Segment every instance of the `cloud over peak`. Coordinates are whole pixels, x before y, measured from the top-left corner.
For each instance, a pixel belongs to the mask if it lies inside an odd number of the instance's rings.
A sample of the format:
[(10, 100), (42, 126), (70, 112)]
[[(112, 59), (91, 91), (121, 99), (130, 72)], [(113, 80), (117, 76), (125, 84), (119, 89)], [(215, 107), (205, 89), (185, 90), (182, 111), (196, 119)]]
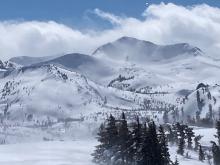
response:
[(150, 5), (142, 14), (144, 19), (139, 19), (131, 17), (117, 16), (111, 13), (107, 13), (99, 9), (95, 9), (94, 13), (101, 18), (106, 20), (113, 24), (113, 28), (106, 30), (101, 30), (97, 31), (90, 29), (86, 32), (52, 21), (44, 22), (36, 21), (24, 22), (8, 21), (0, 22), (0, 58), (4, 60), (16, 56), (46, 56), (74, 52), (87, 53), (89, 54), (99, 46), (107, 42), (113, 41), (122, 36), (129, 36), (154, 42), (160, 44), (168, 44), (180, 42), (186, 42), (201, 48), (202, 50), (215, 57), (220, 59), (220, 55), (216, 54), (220, 51), (220, 26), (220, 9), (203, 4), (201, 5), (187, 7), (175, 5), (171, 3), (167, 4), (162, 3), (158, 5)]

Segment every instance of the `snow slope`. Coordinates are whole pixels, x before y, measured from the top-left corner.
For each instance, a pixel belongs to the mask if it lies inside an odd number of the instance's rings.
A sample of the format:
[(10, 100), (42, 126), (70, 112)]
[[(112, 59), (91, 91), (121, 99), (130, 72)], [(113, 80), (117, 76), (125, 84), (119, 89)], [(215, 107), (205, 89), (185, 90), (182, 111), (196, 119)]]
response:
[(39, 57), (34, 57), (24, 56), (14, 57), (9, 60), (11, 62), (24, 66), (26, 66), (39, 63), (42, 62), (54, 59), (55, 58), (60, 56), (61, 55), (57, 55), (55, 56)]
[(6, 108), (8, 113), (10, 113), (10, 118), (15, 119), (22, 119), (28, 114), (34, 114), (36, 115), (41, 114), (52, 116), (59, 116), (61, 119), (67, 116), (71, 117), (77, 114), (76, 111), (80, 112), (82, 108), (91, 102), (97, 103), (98, 104), (101, 99), (97, 92), (87, 83), (87, 79), (83, 76), (77, 73), (73, 72), (69, 72), (52, 65), (46, 65), (39, 67), (29, 67), (16, 70), (13, 71), (7, 76), (1, 80), (1, 100), (0, 104), (3, 110)]
[(92, 158), (90, 154), (92, 153), (96, 144), (96, 140), (82, 140), (80, 141), (70, 141), (66, 142), (58, 141), (50, 142), (28, 143), (8, 145), (1, 145), (0, 148), (1, 155), (0, 158), (0, 164), (9, 165), (65, 165), (93, 165), (92, 161)]

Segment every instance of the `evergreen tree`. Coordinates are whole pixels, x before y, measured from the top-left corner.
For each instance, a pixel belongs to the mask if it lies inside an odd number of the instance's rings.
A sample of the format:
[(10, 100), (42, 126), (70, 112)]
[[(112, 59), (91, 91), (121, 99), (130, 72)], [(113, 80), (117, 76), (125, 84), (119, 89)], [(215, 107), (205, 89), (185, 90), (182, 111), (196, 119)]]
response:
[(199, 159), (200, 161), (204, 161), (205, 159), (205, 155), (202, 149), (201, 144), (199, 147)]
[(150, 164), (152, 160), (152, 153), (151, 155), (152, 147), (151, 140), (149, 134), (149, 129), (147, 127), (146, 123), (145, 123), (142, 130), (142, 142), (140, 152), (141, 153), (140, 156), (140, 160), (138, 162), (139, 165), (150, 165)]
[(164, 129), (160, 124), (159, 129), (159, 135), (158, 133), (159, 144), (161, 149), (162, 161), (162, 165), (168, 165), (170, 161), (170, 156), (168, 147), (167, 140), (165, 134)]
[(212, 98), (210, 91), (209, 90), (207, 96), (210, 101)]
[(177, 153), (181, 155), (185, 154), (184, 153), (185, 143), (185, 131), (184, 133), (185, 129), (185, 125), (180, 125), (182, 124), (178, 123), (176, 125), (178, 132), (178, 139), (179, 137), (178, 148)]
[(220, 165), (220, 149), (218, 145), (214, 142), (210, 142), (212, 143), (212, 149), (213, 159), (214, 165)]
[(200, 123), (200, 112), (198, 111), (196, 111), (196, 120), (197, 124)]
[(164, 123), (169, 123), (168, 111), (164, 111), (163, 118)]
[(99, 164), (104, 163), (106, 163), (106, 158), (104, 154), (104, 153), (106, 149), (107, 144), (106, 141), (106, 132), (104, 124), (101, 124), (100, 129), (99, 127), (99, 132), (97, 134), (97, 139), (99, 143), (100, 141), (100, 143), (97, 147), (96, 145), (96, 149), (94, 153), (92, 154), (94, 162)]
[(138, 116), (136, 121), (132, 126), (132, 131), (129, 131), (127, 122), (124, 113), (122, 113), (122, 119), (116, 122), (115, 118), (111, 115), (105, 123), (101, 125), (98, 134), (97, 138), (100, 143), (96, 148), (95, 152), (92, 154), (94, 158), (94, 162), (101, 165), (169, 165), (170, 161), (170, 157), (168, 149), (167, 140), (162, 126), (159, 127), (159, 130), (157, 134), (157, 129), (155, 124), (153, 121), (148, 123), (148, 128), (146, 123), (141, 127)]
[(186, 132), (187, 142), (188, 143), (187, 146), (188, 149), (192, 149), (192, 138), (196, 136), (195, 135), (193, 131), (193, 128), (191, 128), (187, 126), (186, 128)]
[(151, 163), (155, 165), (162, 165), (162, 155), (161, 148), (159, 144), (156, 128), (156, 126), (154, 122), (152, 122), (154, 121), (150, 122), (148, 126), (149, 128), (149, 138), (152, 140), (150, 141), (151, 147), (151, 154), (152, 158)]
[(115, 157), (114, 159), (115, 153), (119, 152), (118, 151), (118, 132), (116, 124), (116, 120), (115, 119), (111, 114), (108, 120), (107, 119), (106, 132), (106, 140), (107, 144), (106, 142), (106, 147), (108, 158), (107, 162), (111, 162), (112, 159), (114, 162)]
[(184, 118), (185, 115), (183, 107), (181, 109), (181, 114), (182, 116), (180, 117)]
[[(174, 129), (173, 130), (172, 126), (168, 125), (167, 127), (168, 133), (167, 138), (168, 142), (171, 142), (169, 143), (174, 144), (175, 140)], [(176, 135), (176, 137), (177, 137), (177, 136)]]
[(179, 163), (177, 157), (176, 158), (176, 159), (174, 163), (172, 164), (175, 165), (179, 165)]
[(174, 137), (174, 141), (177, 145), (179, 141), (179, 129), (178, 125), (179, 127), (179, 123), (171, 125), (173, 126)]
[(199, 141), (201, 140), (202, 136), (200, 135), (196, 136), (195, 135), (194, 141), (195, 145), (194, 150), (197, 151), (199, 147), (200, 143)]
[(181, 155), (185, 154), (184, 153), (184, 147), (185, 143), (184, 139), (180, 138), (179, 141), (177, 153)]
[(220, 146), (220, 121), (219, 119), (216, 123), (217, 135), (214, 136), (218, 139), (218, 143)]
[(140, 151), (139, 153), (141, 146), (142, 141), (141, 134), (142, 136), (141, 129), (141, 125), (139, 119), (139, 117), (137, 117), (136, 122), (132, 124), (132, 130), (130, 134), (131, 138), (131, 142), (130, 143), (132, 144), (129, 150), (129, 154), (131, 154), (132, 155), (131, 160), (132, 158), (132, 163), (135, 164), (136, 164), (136, 162), (140, 160)]
[(213, 115), (213, 111), (212, 106), (213, 105), (209, 104), (209, 120), (212, 121)]
[(105, 95), (104, 100), (104, 105), (108, 104), (107, 103), (107, 97)]
[(126, 119), (124, 112), (122, 114), (122, 119), (120, 124), (119, 127), (118, 136), (119, 134), (119, 143), (118, 147), (120, 152), (119, 153), (119, 158), (121, 158), (121, 165), (127, 165), (130, 160), (131, 162), (130, 157), (131, 155), (129, 153), (129, 149), (131, 145), (130, 142), (130, 135)]

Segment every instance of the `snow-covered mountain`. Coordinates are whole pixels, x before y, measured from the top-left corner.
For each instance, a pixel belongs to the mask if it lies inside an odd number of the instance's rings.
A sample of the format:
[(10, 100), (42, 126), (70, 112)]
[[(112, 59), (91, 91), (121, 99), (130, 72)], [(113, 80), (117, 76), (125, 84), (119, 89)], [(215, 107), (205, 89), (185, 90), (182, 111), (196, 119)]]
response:
[[(1, 79), (1, 83), (0, 85), (1, 91), (0, 95), (1, 99), (0, 104), (1, 111), (0, 116), (17, 121), (28, 120), (28, 116), (35, 120), (41, 120), (51, 116), (56, 121), (68, 118), (80, 118), (90, 114), (99, 112), (105, 109), (121, 109), (125, 108), (129, 109), (134, 108), (140, 108), (141, 104), (138, 99), (137, 95), (130, 92), (122, 91), (117, 89), (104, 87), (90, 80), (83, 75), (79, 73), (67, 70), (59, 67), (53, 64), (38, 64), (8, 71), (5, 71), (4, 75)], [(137, 101), (134, 101), (136, 97)]]
[(144, 64), (144, 65), (149, 62), (158, 62), (171, 59), (173, 58), (178, 59), (179, 57), (183, 59), (182, 55), (186, 58), (190, 56), (196, 56), (201, 55), (203, 54), (201, 50), (197, 47), (193, 47), (186, 43), (182, 43), (178, 44), (161, 46), (162, 45), (157, 45), (151, 42), (139, 40), (134, 38), (127, 37), (123, 37), (111, 43), (108, 43), (98, 48), (93, 54), (93, 55), (98, 56), (105, 56), (113, 60), (128, 61), (132, 63), (137, 63)]
[[(19, 120), (20, 119), (24, 120), (27, 115), (31, 115), (33, 117), (36, 115), (42, 115), (49, 116), (57, 118), (62, 118), (71, 117), (77, 114), (80, 114), (82, 106), (88, 104), (93, 101), (95, 103), (99, 102), (100, 98), (96, 91), (88, 84), (87, 79), (83, 76), (77, 73), (73, 72), (69, 72), (51, 65), (44, 65), (46, 66), (34, 67), (27, 67), (12, 71), (6, 77), (2, 79), (1, 88), (1, 108), (5, 110), (1, 114), (1, 116), (8, 115), (8, 118)], [(78, 110), (78, 113), (73, 112)]]
[(54, 56), (40, 57), (34, 57), (24, 56), (14, 57), (9, 60), (9, 61), (17, 64), (22, 66), (26, 66), (35, 64), (46, 61), (51, 60), (57, 57), (62, 56), (60, 55), (56, 55), (58, 56)]
[[(1, 71), (0, 76), (0, 114), (2, 121), (9, 121), (21, 124), (26, 122), (32, 125), (38, 125), (50, 121), (59, 124), (60, 121), (82, 121), (93, 122), (105, 117), (109, 113), (119, 114), (123, 111), (146, 116), (153, 116), (158, 119), (158, 122), (162, 122), (162, 116), (164, 111), (168, 111), (171, 117), (174, 111), (184, 112), (184, 116), (182, 115), (178, 120), (186, 120), (188, 115), (195, 117), (198, 110), (203, 118), (210, 112), (210, 103), (213, 109), (213, 114), (216, 118), (220, 106), (219, 101), (219, 87), (215, 84), (220, 84), (219, 72), (220, 70), (220, 62), (214, 60), (201, 51), (199, 48), (183, 43), (171, 45), (159, 45), (149, 42), (127, 37), (123, 37), (115, 41), (99, 47), (93, 54), (89, 55), (80, 54), (76, 53), (60, 56), (36, 58), (28, 57), (17, 57), (10, 59), (8, 63), (0, 62), (0, 67)], [(198, 108), (198, 102), (197, 91), (200, 91), (200, 96), (205, 101), (202, 110)], [(206, 88), (196, 89), (199, 83), (209, 84)], [(211, 93), (211, 98), (207, 99), (207, 91)]]

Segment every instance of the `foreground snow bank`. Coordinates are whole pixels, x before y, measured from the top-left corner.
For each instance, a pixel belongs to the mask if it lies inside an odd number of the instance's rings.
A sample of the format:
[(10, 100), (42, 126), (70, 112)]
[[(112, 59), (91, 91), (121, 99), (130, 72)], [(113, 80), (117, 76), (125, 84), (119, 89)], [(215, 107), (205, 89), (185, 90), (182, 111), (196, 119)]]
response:
[(49, 142), (31, 143), (15, 144), (5, 145), (1, 145), (0, 148), (0, 164), (9, 165), (92, 165), (94, 164), (90, 161), (92, 160), (91, 153), (92, 153), (97, 142), (94, 140), (83, 140), (79, 141), (64, 141), (66, 142), (58, 141)]

